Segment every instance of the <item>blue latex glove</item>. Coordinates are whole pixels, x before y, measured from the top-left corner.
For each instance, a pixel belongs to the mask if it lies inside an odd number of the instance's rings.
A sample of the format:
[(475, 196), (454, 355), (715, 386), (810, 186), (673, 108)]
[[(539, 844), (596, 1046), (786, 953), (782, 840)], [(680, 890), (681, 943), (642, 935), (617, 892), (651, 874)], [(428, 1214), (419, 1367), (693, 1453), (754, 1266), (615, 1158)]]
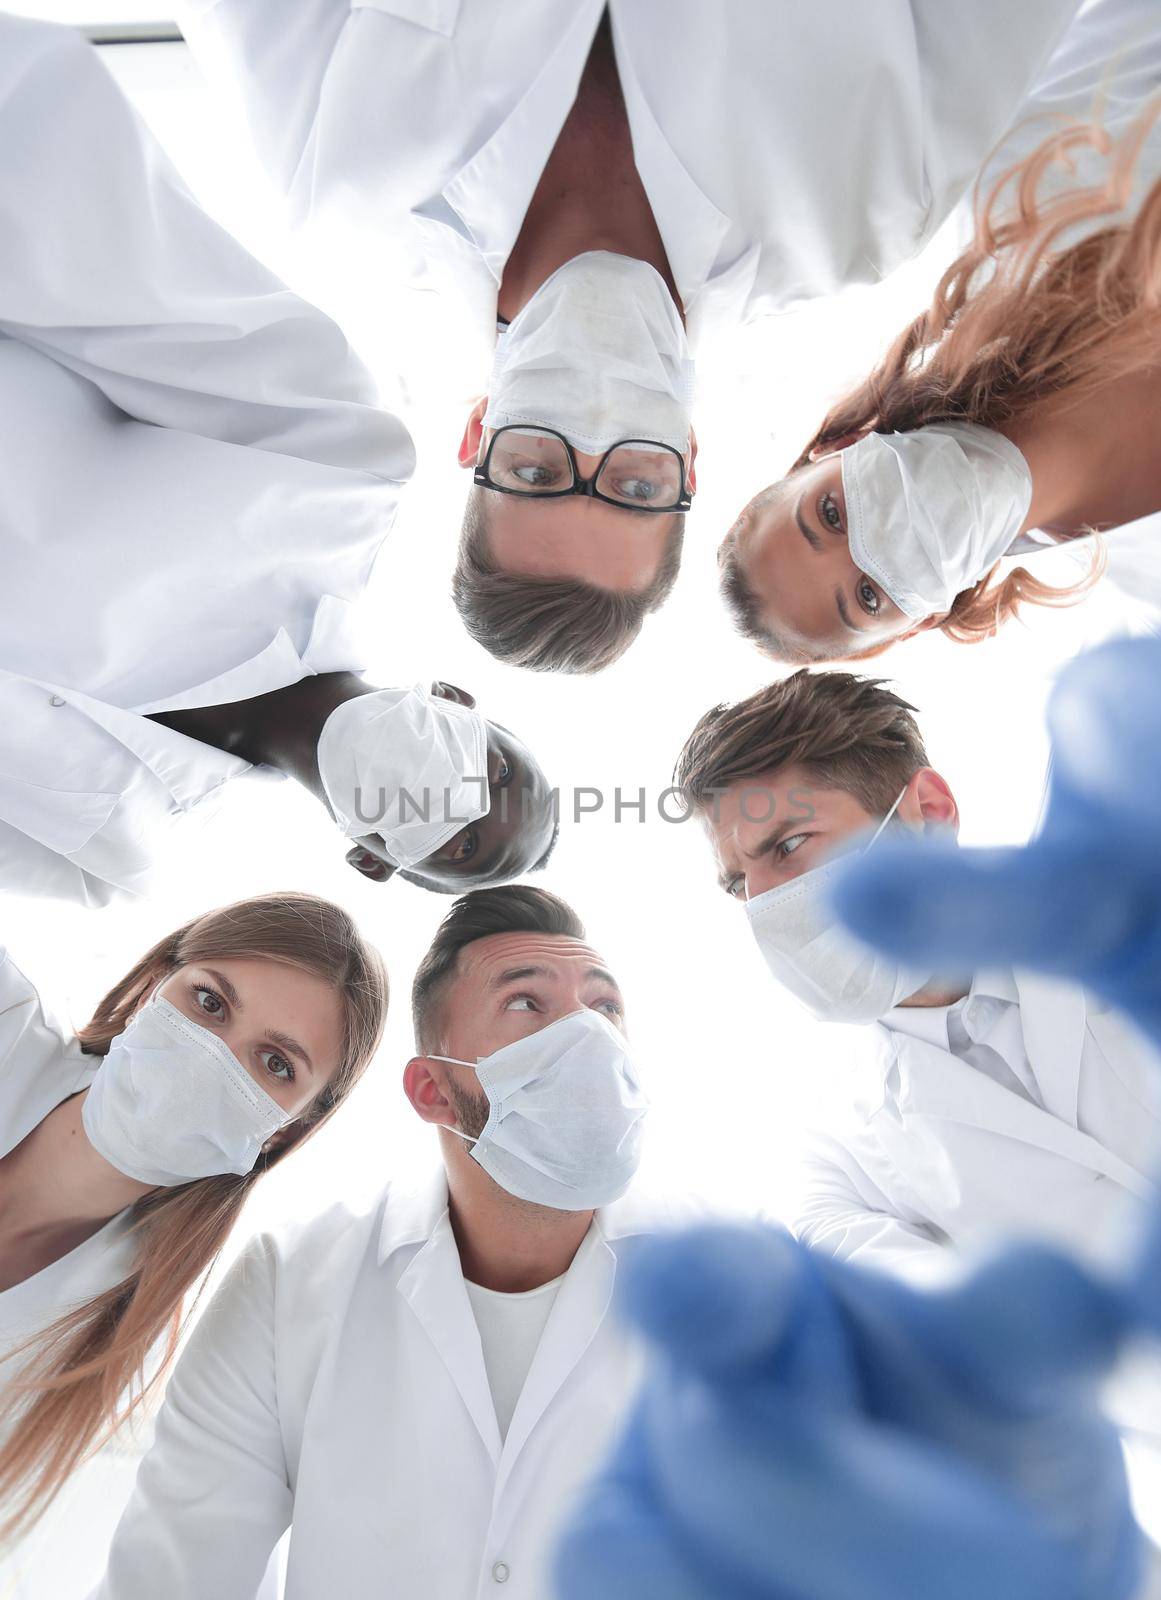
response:
[(715, 1227), (642, 1243), (622, 1299), (623, 1309), (655, 1342), (653, 1365), (625, 1436), (577, 1514), (557, 1556), (558, 1600), (1128, 1600), (1139, 1584), (1142, 1546), (1130, 1509), (1117, 1437), (1096, 1409), (1096, 1387), (1141, 1308), (1064, 1257), (1035, 1247), (1013, 1251), (957, 1289), (927, 1294), (808, 1251), (775, 1229)]
[(834, 903), (843, 919), (861, 938), (893, 953), (960, 970), (982, 964), (1008, 964), (1073, 978), (1126, 1012), (1161, 1048), (1161, 639), (1121, 641), (1080, 656), (1062, 675), (1050, 703), (1048, 717), (1053, 753), (1053, 777), (1044, 824), (1036, 841), (1024, 849), (958, 850), (949, 846), (906, 845), (883, 838), (867, 856), (852, 861), (835, 886)]

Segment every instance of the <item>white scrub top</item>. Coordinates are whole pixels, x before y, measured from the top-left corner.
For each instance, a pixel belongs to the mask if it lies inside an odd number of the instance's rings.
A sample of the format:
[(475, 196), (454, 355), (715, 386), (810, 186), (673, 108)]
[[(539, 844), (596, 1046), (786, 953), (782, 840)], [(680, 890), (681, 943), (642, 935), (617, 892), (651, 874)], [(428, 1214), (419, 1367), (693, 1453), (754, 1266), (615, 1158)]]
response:
[(951, 1008), (896, 1008), (873, 1027), (877, 1049), (873, 1089), (855, 1109), (847, 1126), (818, 1141), (808, 1165), (806, 1197), (795, 1228), (807, 1243), (837, 1256), (888, 1268), (922, 1282), (945, 1275), (949, 1244), (971, 1249), (1017, 1234), (1049, 1241), (1104, 1264), (1121, 1258), (1148, 1200), (1155, 1198), (1154, 1174), (1161, 1149), (1161, 1064), (1136, 1032), (1114, 1012), (1073, 986), (1021, 973), (989, 972), (978, 976), (968, 996)]
[(426, 1190), (409, 1196), (391, 1191), (364, 1215), (338, 1206), (283, 1237), (263, 1236), (246, 1249), (196, 1327), (175, 1371), (130, 1506), (113, 1542), (107, 1575), (92, 1600), (251, 1600), (271, 1548), (291, 1525), (285, 1599), (401, 1600), (546, 1600), (554, 1544), (572, 1501), (606, 1452), (640, 1380), (641, 1351), (609, 1310), (624, 1240), (676, 1218), (631, 1196), (599, 1212), (559, 1287), (505, 1437), (501, 1436), (481, 1344), (448, 1215), (443, 1172)]
[[(1071, 21), (1079, 0), (973, 0), (968, 7), (941, 0), (728, 0), (608, 0), (614, 47), (639, 169), (695, 339), (704, 326), (774, 313), (849, 283), (874, 281), (922, 247), (967, 187)], [(184, 0), (176, 10), (199, 61), (241, 104), (260, 160), (351, 293), (389, 310), (390, 284), (451, 288), (484, 345), (493, 343), (498, 283), (535, 188), (573, 100), (606, 0), (544, 0), (517, 8), (500, 0), (295, 0)]]
[(144, 719), (144, 713), (251, 698), (317, 672), (359, 668), (352, 616), (415, 460), (404, 425), (376, 406), (373, 385), (336, 326), (262, 268), (198, 206), (92, 50), (73, 30), (0, 15), (0, 400), (0, 879), (7, 887), (101, 904), (121, 892), (145, 892), (167, 831), (248, 764)]

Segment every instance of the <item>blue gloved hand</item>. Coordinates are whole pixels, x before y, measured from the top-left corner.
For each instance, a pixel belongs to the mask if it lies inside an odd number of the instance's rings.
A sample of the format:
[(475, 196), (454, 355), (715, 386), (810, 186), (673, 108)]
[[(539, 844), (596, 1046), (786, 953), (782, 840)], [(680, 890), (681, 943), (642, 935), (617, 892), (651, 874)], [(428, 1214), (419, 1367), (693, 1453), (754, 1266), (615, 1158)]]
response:
[(556, 1561), (559, 1600), (1126, 1600), (1138, 1589), (1142, 1557), (1116, 1435), (1096, 1410), (1096, 1387), (1140, 1313), (1128, 1297), (1057, 1254), (1038, 1248), (1015, 1249), (959, 1288), (927, 1294), (810, 1252), (773, 1228), (711, 1227), (642, 1242), (622, 1298), (623, 1308), (654, 1342), (654, 1363), (622, 1442), (574, 1518)]
[(1123, 1010), (1161, 1047), (1161, 639), (1116, 642), (1081, 656), (1063, 673), (1048, 708), (1054, 772), (1044, 824), (1038, 838), (1025, 849), (960, 850), (944, 845), (903, 845), (884, 838), (866, 855), (852, 861), (835, 884), (834, 903), (843, 920), (860, 937), (891, 953), (946, 964), (946, 971), (999, 962), (1073, 978)]

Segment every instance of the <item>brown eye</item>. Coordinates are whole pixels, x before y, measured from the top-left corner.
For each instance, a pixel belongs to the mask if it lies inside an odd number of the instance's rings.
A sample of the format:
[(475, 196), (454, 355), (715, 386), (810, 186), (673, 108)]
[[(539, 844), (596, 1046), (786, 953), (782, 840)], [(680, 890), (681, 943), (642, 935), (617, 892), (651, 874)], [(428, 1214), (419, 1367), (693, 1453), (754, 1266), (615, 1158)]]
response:
[(477, 837), (474, 829), (468, 828), (458, 842), (448, 859), (454, 863), (459, 863), (469, 860), (475, 854), (477, 847)]
[(877, 616), (881, 608), (881, 600), (873, 585), (868, 580), (864, 579), (857, 586), (857, 596), (861, 608), (871, 616)]

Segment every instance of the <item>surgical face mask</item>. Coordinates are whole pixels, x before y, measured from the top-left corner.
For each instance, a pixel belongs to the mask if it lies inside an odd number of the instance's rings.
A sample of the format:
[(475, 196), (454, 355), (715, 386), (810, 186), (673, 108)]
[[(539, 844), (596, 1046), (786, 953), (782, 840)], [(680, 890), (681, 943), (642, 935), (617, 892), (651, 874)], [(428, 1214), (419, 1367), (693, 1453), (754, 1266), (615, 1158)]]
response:
[(318, 742), (318, 766), (326, 795), (342, 831), (353, 839), (378, 833), (395, 865), (407, 869), (428, 858), (465, 826), (487, 814), (490, 808), (487, 761), (487, 724), (476, 710), (434, 695), (418, 685), (410, 689), (383, 689), (345, 701), (328, 716)]
[(154, 995), (112, 1042), (83, 1101), (82, 1120), (86, 1134), (96, 1151), (122, 1173), (142, 1183), (170, 1187), (217, 1174), (249, 1174), (269, 1137), (292, 1118), (255, 1081), (222, 1040), (193, 1022), (166, 1000)]
[[(775, 981), (790, 991), (818, 1020), (863, 1023), (874, 1021), (923, 987), (933, 974), (904, 965), (857, 942), (838, 925), (827, 905), (827, 893), (842, 863), (834, 861), (755, 897), (746, 903), (746, 913), (755, 938)], [(887, 825), (907, 791), (902, 790), (866, 848), (870, 848)]]
[(647, 263), (607, 252), (589, 252), (566, 263), (550, 276), (497, 339), (484, 422), (486, 430), (510, 425), (551, 427), (584, 454), (599, 455), (621, 440), (638, 439), (667, 444), (684, 456), (689, 444), (694, 375), (680, 314), (661, 276)]
[(995, 431), (967, 423), (939, 423), (903, 433), (868, 435), (841, 453), (850, 555), (857, 566), (880, 587), (911, 621), (947, 613), (958, 594), (974, 586), (1010, 548), (1028, 513), (1033, 485), (1026, 460), (1016, 446)]
[(486, 1127), (475, 1140), (457, 1128), (448, 1130), (471, 1142), (473, 1159), (509, 1194), (528, 1202), (564, 1211), (583, 1211), (607, 1205), (626, 1193), (640, 1160), (641, 1124), (649, 1105), (635, 1075), (626, 1042), (616, 1027), (596, 1011), (584, 1008), (471, 1064), (447, 1057), (430, 1058), (473, 1067), (490, 1106)]

